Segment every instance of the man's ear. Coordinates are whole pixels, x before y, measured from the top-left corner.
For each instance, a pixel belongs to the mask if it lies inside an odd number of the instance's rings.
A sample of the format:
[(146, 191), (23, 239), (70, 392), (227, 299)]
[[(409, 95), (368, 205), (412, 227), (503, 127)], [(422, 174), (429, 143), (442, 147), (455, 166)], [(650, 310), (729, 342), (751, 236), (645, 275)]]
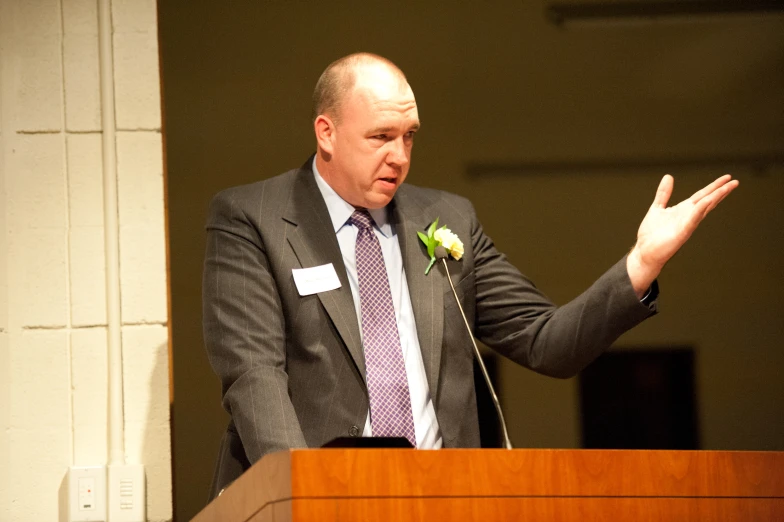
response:
[(317, 141), (318, 147), (322, 150), (331, 155), (333, 153), (335, 132), (336, 131), (334, 122), (327, 115), (319, 115), (314, 122), (314, 129)]

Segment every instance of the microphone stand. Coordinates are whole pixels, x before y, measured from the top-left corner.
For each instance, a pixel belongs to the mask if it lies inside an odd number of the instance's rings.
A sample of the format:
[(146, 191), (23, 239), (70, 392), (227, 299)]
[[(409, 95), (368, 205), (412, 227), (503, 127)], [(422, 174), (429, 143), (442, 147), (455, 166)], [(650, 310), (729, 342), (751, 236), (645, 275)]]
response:
[(435, 257), (442, 262), (451, 288), (456, 302), (462, 317), (474, 350), (475, 356), (487, 385), (496, 410), (498, 414), (503, 434), (504, 442), (505, 449), (513, 449), (508, 435), (507, 428), (500, 404), (493, 386), (483, 360), (476, 344), (465, 314), (461, 305), (454, 286), (446, 263), (447, 253), (446, 249), (442, 245), (435, 248)]

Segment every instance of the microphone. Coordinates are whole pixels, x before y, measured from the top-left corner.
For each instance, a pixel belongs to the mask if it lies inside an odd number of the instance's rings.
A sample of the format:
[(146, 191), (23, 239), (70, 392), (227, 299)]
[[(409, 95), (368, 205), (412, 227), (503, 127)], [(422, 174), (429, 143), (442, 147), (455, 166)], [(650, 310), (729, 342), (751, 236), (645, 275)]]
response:
[(501, 424), (504, 440), (504, 445), (506, 449), (513, 449), (512, 445), (509, 438), (505, 421), (496, 393), (491, 381), (480, 353), (476, 344), (472, 333), (464, 312), (457, 295), (446, 263), (446, 259), (448, 255), (446, 248), (440, 245), (435, 248), (434, 254), (435, 258), (443, 263), (448, 280), (461, 315), (473, 346), (475, 356), (487, 385)]

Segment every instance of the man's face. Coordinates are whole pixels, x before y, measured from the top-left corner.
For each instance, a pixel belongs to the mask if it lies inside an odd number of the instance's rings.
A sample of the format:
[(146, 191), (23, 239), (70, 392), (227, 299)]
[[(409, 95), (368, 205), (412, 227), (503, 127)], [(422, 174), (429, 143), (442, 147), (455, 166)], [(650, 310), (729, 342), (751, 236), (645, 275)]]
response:
[(358, 78), (354, 89), (347, 96), (342, 106), (340, 122), (336, 125), (332, 140), (332, 156), (327, 181), (343, 199), (354, 206), (373, 209), (386, 206), (392, 199), (397, 189), (404, 181), (409, 170), (414, 133), (420, 128), (415, 98), (407, 83), (389, 74), (369, 74)]

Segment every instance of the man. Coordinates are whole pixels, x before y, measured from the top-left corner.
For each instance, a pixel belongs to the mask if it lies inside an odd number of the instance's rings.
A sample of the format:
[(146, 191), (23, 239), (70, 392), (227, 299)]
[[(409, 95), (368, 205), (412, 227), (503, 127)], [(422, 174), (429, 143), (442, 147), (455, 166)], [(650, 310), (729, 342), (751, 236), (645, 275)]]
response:
[(419, 124), (416, 101), (403, 73), (385, 58), (364, 53), (345, 57), (327, 67), (314, 92), (314, 128), (318, 152), (300, 168), (265, 181), (224, 191), (215, 197), (210, 210), (204, 280), (204, 331), (211, 364), (222, 381), (224, 406), (233, 418), (223, 440), (213, 487), (213, 495), (268, 452), (295, 447), (317, 447), (338, 436), (403, 435), (419, 448), (477, 447), (479, 440), (471, 345), (441, 265), (425, 274), (430, 256), (418, 238), (437, 218), (465, 243), (463, 257), (446, 262), (474, 335), (492, 349), (540, 373), (558, 377), (571, 377), (605, 350), (620, 335), (655, 312), (656, 276), (704, 218), (738, 184), (725, 175), (677, 206), (666, 208), (674, 181), (666, 175), (639, 229), (635, 247), (577, 299), (558, 308), (500, 254), (482, 229), (468, 200), (448, 193), (404, 185)]

